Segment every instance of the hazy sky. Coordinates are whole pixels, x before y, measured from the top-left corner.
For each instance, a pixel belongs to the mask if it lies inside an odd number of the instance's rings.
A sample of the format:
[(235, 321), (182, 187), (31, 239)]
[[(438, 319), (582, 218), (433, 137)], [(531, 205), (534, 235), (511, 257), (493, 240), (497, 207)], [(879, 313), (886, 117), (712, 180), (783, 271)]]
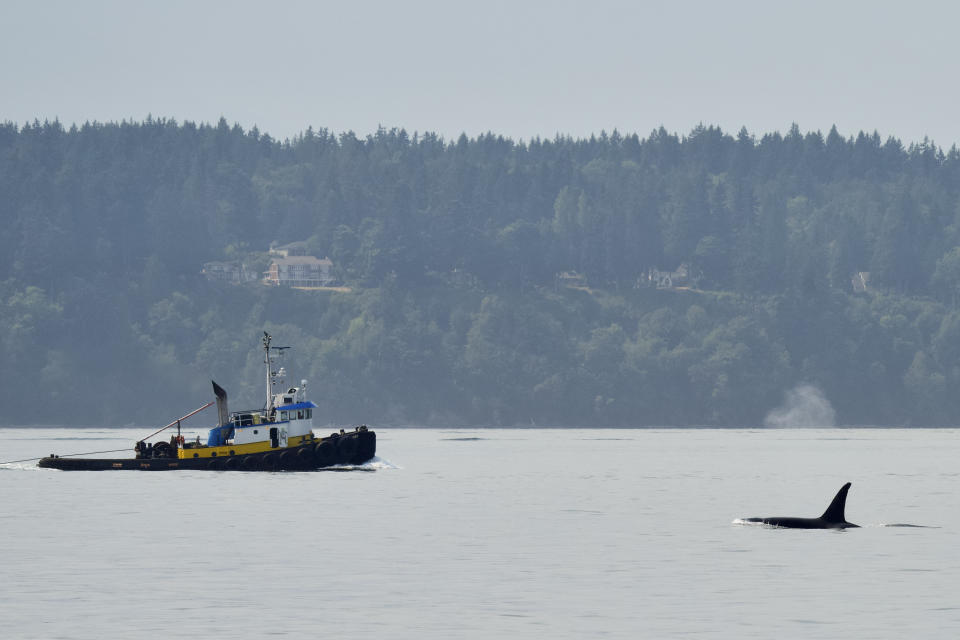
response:
[(212, 122), (222, 117), (283, 139), (310, 127), (367, 134), (379, 125), (440, 133), (447, 138), (491, 131), (517, 139), (561, 133), (578, 137), (615, 129), (646, 135), (659, 125), (684, 135), (701, 121), (734, 133), (743, 125), (757, 135), (799, 123), (802, 130), (828, 130), (833, 123), (846, 137), (862, 129), (912, 142), (928, 136), (945, 149), (960, 141), (960, 37), (960, 4), (943, 2), (745, 2), (505, 1), (405, 0), (401, 2), (253, 2), (94, 0), (61, 2), (2, 0), (3, 32), (0, 44), (0, 122), (59, 118), (64, 124), (155, 117)]

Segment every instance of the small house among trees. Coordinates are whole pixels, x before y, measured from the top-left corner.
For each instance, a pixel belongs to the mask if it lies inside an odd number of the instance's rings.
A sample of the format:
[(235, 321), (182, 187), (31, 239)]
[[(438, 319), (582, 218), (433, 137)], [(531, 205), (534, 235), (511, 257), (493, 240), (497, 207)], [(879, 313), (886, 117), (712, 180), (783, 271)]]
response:
[(564, 271), (557, 274), (557, 285), (568, 288), (582, 288), (587, 286), (587, 281), (585, 276), (575, 271)]
[(265, 279), (266, 284), (277, 286), (306, 287), (318, 287), (331, 285), (334, 281), (331, 272), (332, 262), (327, 258), (319, 259), (313, 256), (294, 255), (287, 257), (277, 257), (272, 260)]
[(870, 277), (870, 272), (861, 272), (856, 273), (852, 278), (852, 288), (855, 293), (863, 293), (867, 291), (867, 289)]
[(668, 289), (682, 287), (695, 286), (700, 277), (691, 277), (689, 266), (685, 262), (673, 271), (662, 271), (656, 268), (649, 268), (647, 275), (647, 282), (659, 289)]
[(264, 280), (265, 284), (276, 286), (303, 287), (319, 287), (328, 286), (334, 283), (334, 278), (331, 274), (332, 262), (329, 258), (325, 257), (321, 259), (308, 254), (307, 241), (296, 241), (285, 245), (273, 246), (269, 249), (269, 254), (272, 258)]

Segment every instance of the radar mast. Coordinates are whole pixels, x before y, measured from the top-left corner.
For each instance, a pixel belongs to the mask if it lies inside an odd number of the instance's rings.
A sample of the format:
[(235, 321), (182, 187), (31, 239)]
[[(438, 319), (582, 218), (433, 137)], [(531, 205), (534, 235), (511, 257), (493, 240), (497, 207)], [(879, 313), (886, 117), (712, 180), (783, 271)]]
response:
[(273, 374), (271, 365), (270, 350), (270, 345), (272, 338), (265, 330), (264, 332), (263, 342), (265, 353), (266, 374), (267, 396), (267, 409), (268, 415), (274, 410), (273, 398)]

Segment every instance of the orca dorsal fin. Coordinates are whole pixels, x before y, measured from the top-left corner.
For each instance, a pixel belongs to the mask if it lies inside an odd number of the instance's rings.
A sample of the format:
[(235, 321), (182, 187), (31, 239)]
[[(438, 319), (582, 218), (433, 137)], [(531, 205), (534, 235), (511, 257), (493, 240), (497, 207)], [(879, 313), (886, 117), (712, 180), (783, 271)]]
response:
[(842, 523), (846, 522), (845, 517), (845, 504), (847, 496), (851, 483), (847, 482), (840, 489), (821, 517), (822, 520), (832, 523)]

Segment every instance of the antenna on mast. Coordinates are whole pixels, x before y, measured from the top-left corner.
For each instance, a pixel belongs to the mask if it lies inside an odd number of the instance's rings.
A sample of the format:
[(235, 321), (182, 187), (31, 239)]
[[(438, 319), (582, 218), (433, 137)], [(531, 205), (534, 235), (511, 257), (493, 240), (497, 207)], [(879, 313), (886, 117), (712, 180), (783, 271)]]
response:
[(273, 400), (273, 374), (271, 365), (270, 350), (270, 345), (272, 337), (264, 330), (263, 343), (265, 354), (266, 376), (266, 384), (267, 398), (266, 409), (269, 414), (274, 409)]

